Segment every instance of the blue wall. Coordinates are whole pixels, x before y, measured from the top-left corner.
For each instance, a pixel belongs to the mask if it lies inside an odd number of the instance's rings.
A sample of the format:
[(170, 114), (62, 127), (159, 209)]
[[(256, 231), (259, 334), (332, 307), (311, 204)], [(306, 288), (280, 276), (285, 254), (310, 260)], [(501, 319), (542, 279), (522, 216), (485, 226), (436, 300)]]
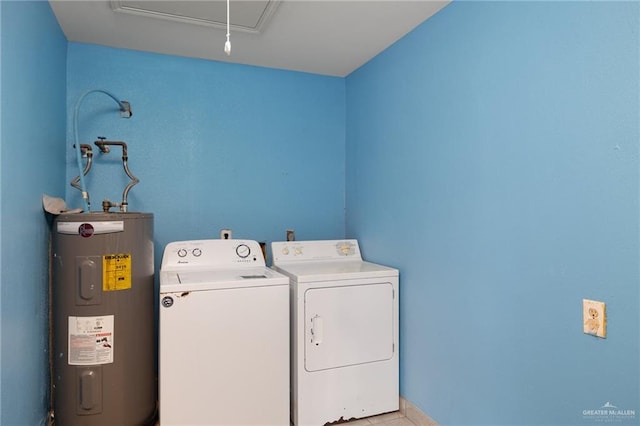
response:
[[(105, 88), (133, 105), (132, 119), (121, 119), (113, 101), (102, 94), (88, 95), (80, 108), (79, 135), (81, 142), (93, 144), (98, 135), (113, 140), (124, 140), (129, 145), (129, 168), (141, 181), (129, 194), (130, 211), (152, 211), (155, 215), (157, 260), (167, 242), (185, 239), (218, 238), (221, 228), (232, 228), (234, 238), (248, 238), (261, 241), (284, 240), (286, 229), (294, 229), (298, 239), (341, 238), (344, 234), (345, 160), (345, 79), (154, 54), (70, 43), (68, 58), (68, 136), (72, 138), (72, 112), (79, 97), (88, 89)], [(103, 197), (119, 202), (126, 182), (118, 150), (108, 156), (97, 155), (87, 183), (92, 199), (92, 210), (100, 210)], [(67, 146), (67, 181), (78, 174), (70, 142)], [(81, 206), (80, 193), (69, 186), (66, 196), (72, 206)]]
[(66, 39), (60, 29), (48, 2), (21, 2), (1, 1), (0, 5), (1, 17), (1, 67), (0, 200), (0, 255), (2, 266), (0, 276), (0, 423), (7, 426), (45, 424), (48, 407), (48, 257), (49, 227), (41, 206), (42, 193), (62, 195), (64, 191), (65, 157), (64, 149), (66, 110)]
[[(79, 194), (67, 184), (77, 174), (72, 147), (72, 114), (77, 99), (88, 89), (105, 88), (133, 104), (134, 117), (121, 120), (110, 98), (92, 93), (80, 109), (80, 140), (87, 143), (100, 136), (129, 143), (129, 166), (142, 182), (129, 193), (130, 210), (155, 212), (157, 261), (167, 241), (218, 236), (220, 228), (233, 228), (235, 237), (270, 241), (284, 238), (284, 229), (295, 228), (299, 239), (336, 238), (345, 235), (360, 238), (365, 258), (401, 267), (401, 394), (443, 424), (594, 424), (582, 413), (612, 403), (640, 416), (639, 172), (639, 3), (551, 2), (459, 2), (452, 4), (352, 75), (344, 79), (135, 52), (66, 42), (47, 2), (1, 2), (1, 32), (0, 217), (0, 424), (43, 424), (48, 396), (46, 305), (48, 227), (40, 206), (41, 193), (65, 196), (71, 206), (80, 206)], [(95, 211), (104, 197), (118, 202), (126, 182), (118, 152), (97, 158), (88, 182)], [(609, 335), (605, 341), (581, 333), (581, 298), (604, 300), (609, 308)]]
[[(359, 238), (366, 258), (399, 266), (401, 273), (401, 394), (443, 424), (493, 425), (594, 424), (598, 420), (583, 414), (610, 402), (621, 409), (635, 410), (634, 418), (606, 418), (623, 423), (640, 423), (639, 171), (639, 2), (455, 2), (347, 78), (347, 236)], [(582, 333), (582, 298), (606, 301), (609, 325), (606, 341)]]

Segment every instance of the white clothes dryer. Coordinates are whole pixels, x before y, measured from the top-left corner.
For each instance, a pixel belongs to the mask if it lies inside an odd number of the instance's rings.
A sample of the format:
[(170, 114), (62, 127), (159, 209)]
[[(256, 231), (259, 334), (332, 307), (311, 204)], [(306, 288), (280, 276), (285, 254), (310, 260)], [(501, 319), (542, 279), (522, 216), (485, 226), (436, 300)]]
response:
[(365, 417), (399, 410), (399, 358), (398, 332), (399, 308), (398, 304), (399, 274), (397, 269), (363, 261), (357, 240), (325, 240), (316, 241), (275, 242), (271, 243), (274, 269), (290, 277), (291, 335), (291, 419), (296, 426), (320, 426), (326, 423)]
[(266, 267), (258, 242), (247, 240), (195, 240), (169, 243), (165, 248), (160, 274), (159, 339), (159, 391), (160, 425), (165, 426), (203, 425), (234, 426), (280, 426), (289, 424), (289, 278)]

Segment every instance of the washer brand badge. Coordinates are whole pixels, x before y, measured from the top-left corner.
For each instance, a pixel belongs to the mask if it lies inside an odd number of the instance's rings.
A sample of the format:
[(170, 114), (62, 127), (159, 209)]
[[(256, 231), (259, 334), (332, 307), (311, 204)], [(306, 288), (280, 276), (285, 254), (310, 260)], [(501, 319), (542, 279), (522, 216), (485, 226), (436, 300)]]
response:
[(165, 296), (162, 300), (162, 303), (163, 307), (168, 308), (172, 306), (174, 302), (173, 298), (169, 296)]
[(81, 237), (86, 238), (91, 237), (94, 233), (94, 227), (89, 223), (83, 223), (78, 227), (78, 232)]

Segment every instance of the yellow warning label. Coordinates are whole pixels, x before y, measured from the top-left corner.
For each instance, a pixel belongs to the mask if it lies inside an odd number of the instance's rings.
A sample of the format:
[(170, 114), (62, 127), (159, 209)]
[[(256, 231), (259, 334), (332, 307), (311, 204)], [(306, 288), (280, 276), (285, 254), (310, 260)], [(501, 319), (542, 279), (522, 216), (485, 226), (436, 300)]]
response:
[(103, 256), (103, 291), (114, 291), (127, 289), (131, 288), (131, 255), (126, 253), (121, 253), (119, 254), (111, 254)]

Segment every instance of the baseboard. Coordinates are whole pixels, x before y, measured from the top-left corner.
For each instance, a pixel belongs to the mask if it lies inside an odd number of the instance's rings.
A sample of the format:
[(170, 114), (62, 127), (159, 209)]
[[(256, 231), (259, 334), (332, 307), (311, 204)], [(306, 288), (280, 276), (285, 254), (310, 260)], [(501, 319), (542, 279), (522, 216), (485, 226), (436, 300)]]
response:
[(417, 426), (440, 426), (437, 422), (423, 412), (412, 403), (401, 396), (399, 402), (400, 408), (400, 412)]

